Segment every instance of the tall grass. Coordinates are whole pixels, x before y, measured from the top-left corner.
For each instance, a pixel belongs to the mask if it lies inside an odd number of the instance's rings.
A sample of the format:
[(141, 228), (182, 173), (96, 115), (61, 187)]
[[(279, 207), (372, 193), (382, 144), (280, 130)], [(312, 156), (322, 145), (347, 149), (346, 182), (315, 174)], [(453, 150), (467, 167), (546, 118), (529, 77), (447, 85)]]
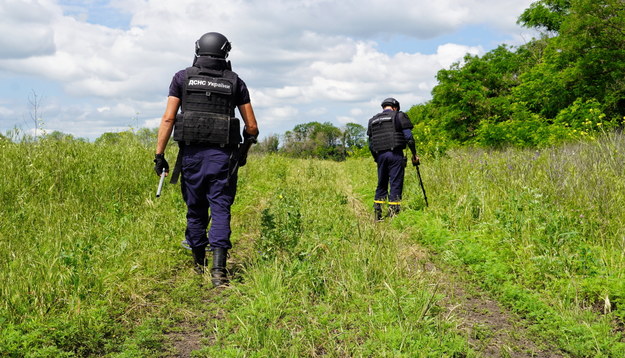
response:
[(158, 356), (167, 350), (161, 334), (175, 328), (171, 323), (194, 311), (208, 316), (203, 323), (213, 343), (196, 353), (201, 356), (276, 356), (357, 355), (398, 356), (471, 354), (466, 339), (455, 330), (455, 322), (436, 305), (441, 296), (426, 281), (414, 276), (415, 266), (405, 255), (398, 255), (398, 240), (362, 217), (360, 204), (353, 198), (346, 179), (351, 175), (335, 162), (294, 160), (276, 156), (254, 157), (242, 171), (233, 222), (235, 249), (229, 263), (234, 272), (232, 289), (208, 295), (206, 282), (193, 275), (188, 254), (179, 244), (184, 232), (184, 206), (176, 189), (168, 186), (159, 201), (153, 197), (157, 179), (151, 168), (152, 151), (132, 136), (123, 136), (113, 142), (45, 141), (30, 143), (2, 143), (0, 158), (7, 166), (8, 175), (0, 190), (0, 203), (3, 208), (0, 243), (0, 351), (2, 355), (35, 357), (110, 356)]
[(460, 324), (439, 305), (442, 295), (419, 269), (419, 257), (413, 254), (422, 244), (439, 253), (440, 264), (456, 268), (527, 320), (532, 330), (573, 356), (622, 356), (625, 351), (622, 332), (625, 316), (624, 257), (625, 139), (620, 135), (608, 135), (596, 142), (580, 143), (540, 151), (522, 150), (492, 151), (464, 149), (435, 160), (424, 159), (421, 168), (431, 207), (426, 208), (415, 176), (408, 167), (402, 213), (391, 221), (373, 224), (371, 208), (376, 177), (372, 159), (353, 159), (342, 163), (284, 158), (276, 155), (252, 156), (240, 173), (238, 194), (233, 210), (232, 288), (220, 291), (206, 289), (209, 284), (193, 273), (187, 251), (180, 247), (185, 225), (184, 206), (176, 186), (166, 186), (162, 198), (154, 199), (157, 180), (151, 169), (152, 149), (131, 135), (93, 144), (71, 140), (44, 140), (28, 143), (0, 142), (0, 160), (6, 170), (0, 188), (0, 355), (39, 357), (103, 356), (128, 357), (168, 355), (162, 333), (177, 329), (176, 322), (194, 317), (207, 339), (195, 356), (281, 356), (476, 356), (466, 337), (455, 328)]
[[(121, 338), (124, 321), (132, 320), (133, 307), (140, 306), (146, 293), (175, 270), (175, 260), (166, 253), (173, 243), (166, 239), (178, 230), (179, 221), (173, 221), (156, 206), (152, 189), (156, 176), (150, 173), (151, 151), (140, 145), (133, 136), (116, 145), (98, 145), (77, 141), (42, 140), (34, 143), (1, 143), (0, 160), (4, 166), (0, 197), (2, 212), (0, 222), (0, 352), (11, 355), (36, 354), (41, 351), (50, 356), (78, 355), (83, 356), (105, 351), (105, 346)], [(172, 195), (161, 198), (173, 204)]]
[[(422, 168), (431, 205), (424, 213), (412, 212), (397, 221), (401, 228), (411, 231), (419, 241), (439, 251), (444, 263), (471, 268), (472, 277), (484, 287), (497, 293), (507, 305), (537, 324), (537, 330), (557, 341), (560, 346), (574, 356), (622, 356), (625, 352), (622, 330), (625, 322), (625, 215), (625, 137), (621, 134), (608, 134), (594, 142), (581, 142), (540, 151), (528, 150), (487, 151), (481, 150), (460, 150), (449, 153), (448, 157), (429, 164), (426, 160)], [(408, 187), (408, 205), (417, 209), (421, 208), (420, 190), (416, 184)]]
[[(415, 275), (417, 263), (399, 249), (403, 241), (372, 222), (370, 216), (363, 217), (364, 208), (354, 197), (349, 184), (350, 174), (341, 163), (315, 160), (297, 160), (270, 156), (253, 158), (244, 175), (250, 180), (242, 183), (238, 216), (252, 222), (257, 232), (251, 239), (237, 242), (238, 251), (248, 247), (247, 265), (238, 283), (224, 294), (228, 297), (205, 309), (221, 311), (222, 320), (209, 320), (207, 333), (215, 343), (198, 352), (198, 356), (261, 356), (284, 357), (317, 356), (447, 356), (473, 354), (465, 338), (455, 330), (456, 323), (444, 314), (437, 304), (441, 297), (429, 282)], [(262, 198), (261, 211), (258, 206), (245, 208), (247, 204)]]

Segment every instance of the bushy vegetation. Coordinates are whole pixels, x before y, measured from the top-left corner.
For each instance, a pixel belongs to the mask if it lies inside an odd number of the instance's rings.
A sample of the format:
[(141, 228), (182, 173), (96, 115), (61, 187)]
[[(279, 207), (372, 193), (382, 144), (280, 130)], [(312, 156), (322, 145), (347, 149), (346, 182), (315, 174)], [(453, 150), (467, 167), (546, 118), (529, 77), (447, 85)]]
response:
[(278, 135), (271, 135), (261, 140), (260, 144), (252, 151), (258, 153), (280, 153), (290, 157), (299, 158), (308, 158), (329, 159), (339, 161), (343, 160), (348, 156), (363, 155), (367, 143), (366, 134), (366, 128), (356, 123), (349, 123), (343, 128), (336, 127), (330, 123), (310, 122), (296, 125), (292, 130), (288, 131), (282, 135), (282, 142), (280, 146), (280, 139)]
[(543, 36), (516, 48), (502, 45), (482, 56), (467, 55), (463, 61), (439, 72), (431, 101), (411, 108), (408, 113), (415, 124), (415, 134), (418, 138), (418, 146), (429, 153), (440, 153), (450, 148), (466, 145), (475, 145), (483, 147), (545, 147), (581, 138), (594, 138), (603, 130), (609, 130), (622, 125), (625, 117), (625, 4), (621, 0), (542, 0), (536, 2), (520, 16), (519, 22), (526, 27), (542, 30)]

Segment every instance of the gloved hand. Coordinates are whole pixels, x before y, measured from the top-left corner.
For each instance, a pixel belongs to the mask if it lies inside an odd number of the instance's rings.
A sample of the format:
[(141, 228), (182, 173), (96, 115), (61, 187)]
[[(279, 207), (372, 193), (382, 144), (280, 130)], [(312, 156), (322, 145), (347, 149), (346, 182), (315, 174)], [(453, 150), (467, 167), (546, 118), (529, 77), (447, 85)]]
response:
[(418, 156), (414, 155), (412, 157), (412, 163), (414, 167), (415, 165), (415, 167), (419, 165), (420, 164), (420, 160)]
[(242, 167), (246, 165), (247, 161), (247, 155), (250, 148), (252, 144), (257, 143), (257, 135), (252, 135), (248, 133), (244, 130), (243, 133), (243, 144), (240, 146), (238, 156), (238, 167)]
[(254, 135), (248, 134), (244, 129), (243, 134), (243, 139), (244, 143), (257, 143), (257, 136), (259, 135)]
[(168, 163), (165, 158), (164, 154), (156, 154), (155, 157), (154, 162), (155, 164), (154, 169), (157, 175), (160, 177), (164, 169), (168, 174), (169, 170), (169, 167)]

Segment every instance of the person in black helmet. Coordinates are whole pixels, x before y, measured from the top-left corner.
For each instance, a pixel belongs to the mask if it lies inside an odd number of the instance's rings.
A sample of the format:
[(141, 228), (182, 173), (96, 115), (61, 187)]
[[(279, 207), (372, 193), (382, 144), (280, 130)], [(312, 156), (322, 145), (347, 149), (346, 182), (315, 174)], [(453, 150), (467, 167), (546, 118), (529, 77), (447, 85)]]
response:
[(399, 213), (400, 209), (403, 187), (405, 162), (403, 152), (407, 145), (412, 153), (411, 161), (414, 166), (419, 165), (419, 159), (416, 154), (415, 142), (411, 130), (413, 126), (406, 114), (400, 111), (400, 104), (395, 98), (387, 98), (381, 104), (383, 111), (372, 117), (368, 122), (367, 134), (369, 138), (369, 148), (377, 165), (378, 175), (378, 181), (374, 201), (375, 218), (379, 221), (383, 219), (382, 212), (382, 205), (388, 203), (388, 216), (393, 216)]
[[(244, 144), (255, 143), (259, 132), (246, 83), (231, 69), (230, 62), (226, 60), (232, 45), (223, 34), (211, 32), (201, 36), (195, 43), (195, 57), (192, 66), (177, 72), (171, 81), (166, 109), (159, 128), (156, 147), (155, 166), (156, 174), (169, 173), (169, 166), (164, 155), (172, 130), (179, 147), (179, 153), (172, 176), (172, 184), (181, 176), (181, 187), (183, 198), (187, 206), (187, 223), (185, 238), (192, 251), (195, 268), (198, 273), (204, 273), (207, 267), (206, 250), (208, 245), (213, 255), (211, 278), (214, 287), (229, 284), (226, 267), (227, 253), (232, 246), (230, 239), (231, 206), (235, 198), (237, 183), (237, 169), (245, 163), (237, 160), (241, 134), (239, 119), (235, 118), (234, 108), (238, 108), (244, 123), (243, 136)], [(206, 232), (211, 218), (210, 230)]]

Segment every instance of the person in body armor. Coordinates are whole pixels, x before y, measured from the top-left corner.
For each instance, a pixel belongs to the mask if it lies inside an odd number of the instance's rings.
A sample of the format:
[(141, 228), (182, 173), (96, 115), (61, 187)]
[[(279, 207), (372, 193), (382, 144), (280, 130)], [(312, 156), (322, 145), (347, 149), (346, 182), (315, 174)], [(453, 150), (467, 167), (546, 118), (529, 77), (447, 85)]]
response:
[(419, 159), (416, 154), (415, 142), (411, 130), (413, 126), (406, 114), (400, 111), (400, 104), (395, 98), (387, 98), (381, 104), (383, 111), (372, 117), (368, 122), (367, 134), (369, 138), (369, 148), (377, 165), (378, 181), (375, 194), (374, 205), (375, 218), (379, 221), (383, 219), (382, 212), (382, 205), (388, 203), (388, 216), (393, 216), (399, 213), (402, 195), (406, 160), (402, 151), (408, 146), (412, 154), (411, 161), (414, 166), (419, 165)]
[(228, 285), (226, 263), (228, 250), (232, 248), (230, 237), (231, 206), (235, 198), (237, 186), (237, 169), (246, 163), (244, 158), (239, 158), (239, 146), (242, 138), (239, 121), (234, 114), (234, 107), (238, 108), (244, 123), (242, 148), (256, 142), (258, 129), (247, 86), (230, 67), (230, 62), (226, 60), (232, 45), (223, 34), (211, 32), (201, 36), (195, 43), (195, 58), (192, 66), (177, 72), (171, 81), (166, 108), (159, 128), (156, 147), (155, 166), (156, 174), (169, 173), (169, 166), (164, 155), (167, 144), (172, 132), (179, 146), (179, 153), (173, 173), (171, 182), (175, 184), (180, 174), (182, 195), (187, 207), (185, 238), (192, 251), (196, 271), (203, 274), (207, 267), (206, 250), (208, 246), (212, 252), (211, 280), (214, 286)]

